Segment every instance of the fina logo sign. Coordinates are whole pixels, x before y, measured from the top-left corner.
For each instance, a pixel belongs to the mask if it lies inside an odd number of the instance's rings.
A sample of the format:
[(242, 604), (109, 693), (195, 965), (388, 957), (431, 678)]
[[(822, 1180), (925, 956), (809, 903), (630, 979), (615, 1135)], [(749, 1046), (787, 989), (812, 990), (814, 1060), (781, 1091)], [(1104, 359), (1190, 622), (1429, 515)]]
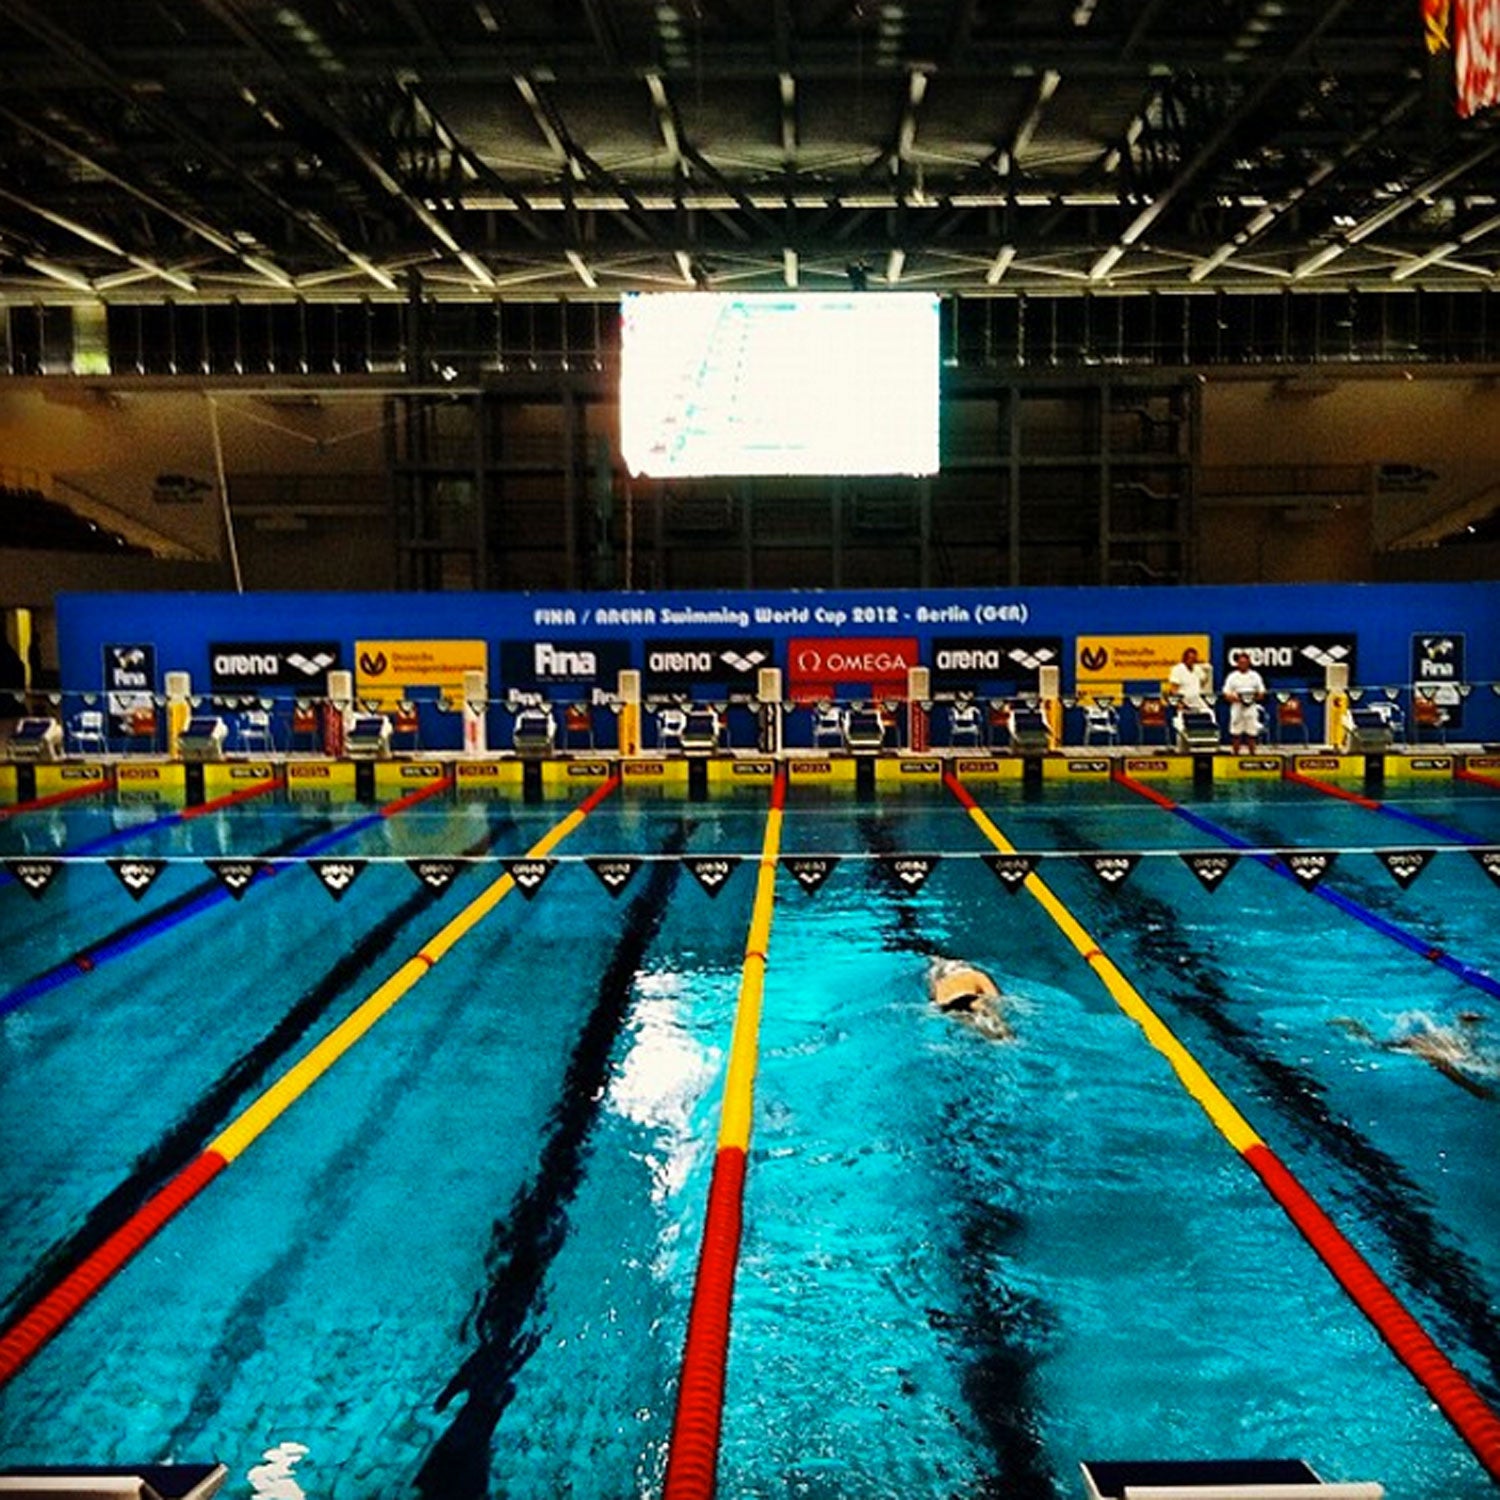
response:
[(211, 643), (210, 648), (210, 683), (214, 689), (256, 686), (281, 686), (297, 688), (326, 688), (327, 672), (339, 665), (341, 647), (335, 642), (298, 642)]
[(630, 666), (628, 645), (625, 641), (597, 640), (566, 641), (541, 640), (529, 642), (503, 642), (501, 646), (501, 677), (506, 683), (524, 688), (564, 684), (587, 685), (613, 682), (618, 672)]

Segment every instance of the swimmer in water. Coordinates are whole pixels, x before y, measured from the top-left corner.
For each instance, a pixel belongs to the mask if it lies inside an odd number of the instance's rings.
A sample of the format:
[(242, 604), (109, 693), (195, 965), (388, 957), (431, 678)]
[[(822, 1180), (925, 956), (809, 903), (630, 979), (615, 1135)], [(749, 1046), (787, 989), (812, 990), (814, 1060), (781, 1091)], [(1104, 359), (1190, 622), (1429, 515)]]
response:
[(1350, 1034), (1382, 1050), (1407, 1053), (1426, 1061), (1445, 1077), (1476, 1097), (1492, 1100), (1497, 1097), (1496, 1090), (1473, 1077), (1476, 1072), (1492, 1075), (1500, 1071), (1479, 1050), (1478, 1030), (1484, 1018), (1481, 1013), (1467, 1010), (1458, 1013), (1456, 1026), (1438, 1025), (1421, 1012), (1403, 1014), (1390, 1038), (1380, 1040), (1360, 1021), (1347, 1017), (1337, 1017), (1332, 1021)]
[(1015, 1035), (1002, 1013), (1001, 992), (993, 979), (981, 969), (958, 960), (933, 959), (928, 972), (928, 986), (931, 1002), (942, 1014), (955, 1016), (969, 1024), (983, 1035), (994, 1040), (1011, 1040)]

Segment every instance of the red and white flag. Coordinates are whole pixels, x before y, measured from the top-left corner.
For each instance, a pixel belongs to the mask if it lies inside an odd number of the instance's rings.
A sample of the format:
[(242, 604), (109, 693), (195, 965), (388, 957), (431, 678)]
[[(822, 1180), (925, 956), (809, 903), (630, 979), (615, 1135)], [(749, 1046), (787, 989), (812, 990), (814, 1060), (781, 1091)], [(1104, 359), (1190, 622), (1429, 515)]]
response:
[(1500, 0), (1453, 0), (1454, 57), (1459, 113), (1465, 118), (1500, 101)]

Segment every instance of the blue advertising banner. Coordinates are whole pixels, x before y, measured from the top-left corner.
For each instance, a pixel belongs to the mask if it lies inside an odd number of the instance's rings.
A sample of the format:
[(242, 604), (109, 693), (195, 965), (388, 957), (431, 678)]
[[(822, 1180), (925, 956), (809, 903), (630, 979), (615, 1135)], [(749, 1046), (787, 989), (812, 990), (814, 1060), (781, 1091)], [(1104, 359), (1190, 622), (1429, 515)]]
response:
[[(657, 667), (658, 690), (694, 691), (703, 649), (750, 659), (768, 650), (791, 692), (793, 676), (811, 677), (793, 658), (792, 642), (886, 643), (937, 673), (936, 687), (987, 682), (991, 662), (1017, 648), (1036, 658), (1060, 642), (1063, 693), (1078, 691), (1079, 641), (1185, 636), (1204, 641), (1217, 668), (1237, 645), (1251, 651), (1268, 683), (1307, 688), (1322, 683), (1327, 660), (1347, 661), (1353, 686), (1399, 690), (1407, 700), (1415, 683), (1455, 694), (1463, 679), (1477, 687), (1463, 703), (1466, 736), (1500, 741), (1500, 700), (1486, 685), (1500, 680), (1500, 583), (965, 589), (506, 594), (488, 593), (63, 594), (57, 608), (59, 663), (64, 690), (96, 691), (101, 653), (111, 643), (153, 642), (157, 672), (186, 671), (198, 691), (239, 686), (293, 690), (312, 676), (291, 660), (293, 651), (322, 675), (321, 655), (352, 664), (356, 641), (423, 639), (485, 642), (491, 699), (501, 700), (510, 688), (557, 697), (614, 689), (620, 669)], [(861, 682), (887, 690), (885, 672), (857, 676), (840, 668), (819, 678), (839, 695), (852, 697)], [(297, 621), (298, 639), (285, 638), (287, 620)], [(277, 653), (272, 666), (254, 658)]]

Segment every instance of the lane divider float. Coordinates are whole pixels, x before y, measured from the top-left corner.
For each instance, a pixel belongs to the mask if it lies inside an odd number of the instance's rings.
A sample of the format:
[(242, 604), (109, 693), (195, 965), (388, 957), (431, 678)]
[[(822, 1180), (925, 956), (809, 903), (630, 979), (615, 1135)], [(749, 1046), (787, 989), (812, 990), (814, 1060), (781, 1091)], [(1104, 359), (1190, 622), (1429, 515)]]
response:
[(0, 806), (0, 821), (18, 814), (49, 808), (88, 796), (98, 795), (110, 791), (114, 786), (114, 778), (107, 774), (103, 777), (20, 803)]
[[(1393, 1352), (1427, 1392), (1494, 1481), (1500, 1481), (1500, 1419), (1468, 1379), (1455, 1366), (1202, 1067), (1057, 896), (1034, 872), (1026, 876), (1025, 886), (1089, 966), (1122, 1011), (1138, 1025), (1222, 1135), (1240, 1155)], [(952, 773), (945, 772), (944, 781), (991, 844), (1005, 854), (1018, 852)]]
[(1478, 846), (1486, 843), (1482, 839), (1389, 803), (1292, 770), (1284, 772), (1284, 780), (1313, 789), (1318, 792), (1392, 818), (1467, 846)]
[[(158, 936), (233, 897), (217, 881), (173, 899), (161, 912), (129, 925), (84, 948), (0, 996), (0, 1018), (94, 970), (102, 964), (137, 949)], [(365, 830), (395, 816), (452, 784), (450, 776), (410, 793), (362, 817), (304, 842), (300, 837), (274, 853), (250, 883), (273, 875), (282, 867), (277, 858), (297, 850), (299, 861), (312, 857)]]
[[(169, 813), (146, 822), (120, 828), (48, 857), (73, 859), (94, 854), (128, 841), (252, 800), (284, 785), (284, 777), (278, 774), (207, 802)], [(0, 887), (17, 882), (16, 878), (9, 870), (0, 870)]]
[(1454, 773), (1456, 778), (1483, 786), (1490, 789), (1500, 790), (1500, 778), (1474, 771), (1465, 766), (1458, 766)]
[[(4, 1385), (168, 1222), (241, 1155), (430, 972), (437, 962), (516, 886), (508, 872), (495, 880), (368, 996), (358, 1007), (247, 1107), (121, 1226), (0, 1335), (0, 1388)], [(528, 850), (528, 858), (543, 858), (556, 843), (570, 835), (620, 782), (612, 776)]]
[(1122, 771), (1114, 775), (1115, 783), (1141, 796), (1208, 835), (1248, 856), (1298, 887), (1331, 904), (1349, 916), (1493, 998), (1500, 998), (1500, 979), (1446, 952), (1421, 936), (1379, 915), (1359, 902), (1324, 883), (1309, 886), (1301, 882), (1281, 858), (1256, 848), (1253, 844)]
[(732, 1299), (743, 1225), (743, 1204), (761, 1016), (786, 789), (786, 770), (779, 767), (773, 784), (745, 950), (702, 1241), (690, 1308), (662, 1500), (708, 1500), (714, 1493), (721, 1430)]

